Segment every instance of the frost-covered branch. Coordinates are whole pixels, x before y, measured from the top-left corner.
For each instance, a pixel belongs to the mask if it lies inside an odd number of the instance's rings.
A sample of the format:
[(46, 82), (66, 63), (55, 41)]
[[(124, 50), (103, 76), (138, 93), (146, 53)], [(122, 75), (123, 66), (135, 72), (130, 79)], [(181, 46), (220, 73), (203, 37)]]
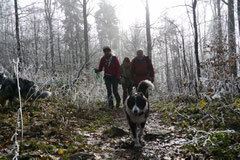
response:
[(14, 61), (13, 59), (14, 67), (14, 69), (17, 81), (17, 85), (19, 98), (20, 106), (17, 112), (17, 119), (15, 132), (11, 139), (13, 141), (14, 141), (13, 149), (10, 151), (15, 153), (14, 154), (13, 160), (17, 160), (19, 155), (19, 148), (20, 148), (17, 137), (18, 135), (18, 130), (21, 126), (21, 142), (23, 142), (23, 122), (22, 109), (21, 96), (20, 91), (19, 78), (18, 67), (19, 63), (19, 59), (16, 60), (18, 61)]

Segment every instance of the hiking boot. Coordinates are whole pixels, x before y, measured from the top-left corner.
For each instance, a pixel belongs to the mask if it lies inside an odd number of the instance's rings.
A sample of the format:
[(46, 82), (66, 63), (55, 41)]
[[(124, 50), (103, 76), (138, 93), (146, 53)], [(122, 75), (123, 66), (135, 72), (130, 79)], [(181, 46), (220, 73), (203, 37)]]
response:
[(120, 102), (116, 104), (116, 108), (119, 108), (120, 106)]
[(112, 111), (113, 108), (112, 104), (111, 106), (110, 104), (109, 109), (111, 109)]

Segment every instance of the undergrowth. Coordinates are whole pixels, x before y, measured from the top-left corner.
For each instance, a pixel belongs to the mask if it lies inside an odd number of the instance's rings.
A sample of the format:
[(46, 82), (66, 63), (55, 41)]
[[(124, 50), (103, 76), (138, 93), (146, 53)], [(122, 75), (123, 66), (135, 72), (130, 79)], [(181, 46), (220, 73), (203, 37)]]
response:
[(188, 101), (193, 97), (187, 98), (183, 98), (179, 97), (174, 100), (175, 101), (153, 102), (153, 108), (157, 109), (161, 116), (162, 122), (166, 125), (170, 126), (174, 126), (180, 131), (186, 133), (187, 141), (183, 147), (185, 156), (193, 158), (218, 159), (236, 159), (240, 158), (240, 115), (240, 98), (235, 97), (231, 104), (226, 104), (226, 102), (218, 101), (209, 101), (205, 99), (200, 100), (195, 98), (194, 103), (192, 100)]

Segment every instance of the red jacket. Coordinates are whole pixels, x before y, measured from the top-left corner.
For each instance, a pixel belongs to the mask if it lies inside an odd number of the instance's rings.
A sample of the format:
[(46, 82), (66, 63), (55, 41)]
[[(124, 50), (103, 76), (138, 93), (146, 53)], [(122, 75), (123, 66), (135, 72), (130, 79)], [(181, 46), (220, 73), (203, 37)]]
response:
[(101, 72), (103, 69), (104, 67), (104, 75), (112, 75), (116, 77), (118, 79), (120, 79), (120, 75), (121, 69), (120, 64), (116, 56), (112, 56), (112, 58), (110, 63), (109, 65), (105, 57), (106, 56), (103, 56), (100, 61), (99, 67), (98, 68), (98, 72)]
[(153, 66), (151, 61), (148, 57), (144, 56), (145, 57), (141, 60), (140, 60), (136, 57), (132, 60), (131, 65), (131, 77), (135, 85), (137, 85), (140, 81), (148, 79), (149, 80), (153, 82), (154, 80), (154, 71)]

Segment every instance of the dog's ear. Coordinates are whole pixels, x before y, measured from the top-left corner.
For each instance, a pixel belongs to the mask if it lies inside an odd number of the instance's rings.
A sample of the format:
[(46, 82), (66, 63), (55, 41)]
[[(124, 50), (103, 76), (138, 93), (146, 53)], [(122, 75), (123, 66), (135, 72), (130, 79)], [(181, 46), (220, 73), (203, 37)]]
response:
[(133, 94), (137, 93), (137, 91), (135, 87), (133, 87), (131, 92), (130, 95), (135, 95)]
[(132, 90), (129, 94), (129, 96), (133, 96), (136, 92), (136, 90)]

